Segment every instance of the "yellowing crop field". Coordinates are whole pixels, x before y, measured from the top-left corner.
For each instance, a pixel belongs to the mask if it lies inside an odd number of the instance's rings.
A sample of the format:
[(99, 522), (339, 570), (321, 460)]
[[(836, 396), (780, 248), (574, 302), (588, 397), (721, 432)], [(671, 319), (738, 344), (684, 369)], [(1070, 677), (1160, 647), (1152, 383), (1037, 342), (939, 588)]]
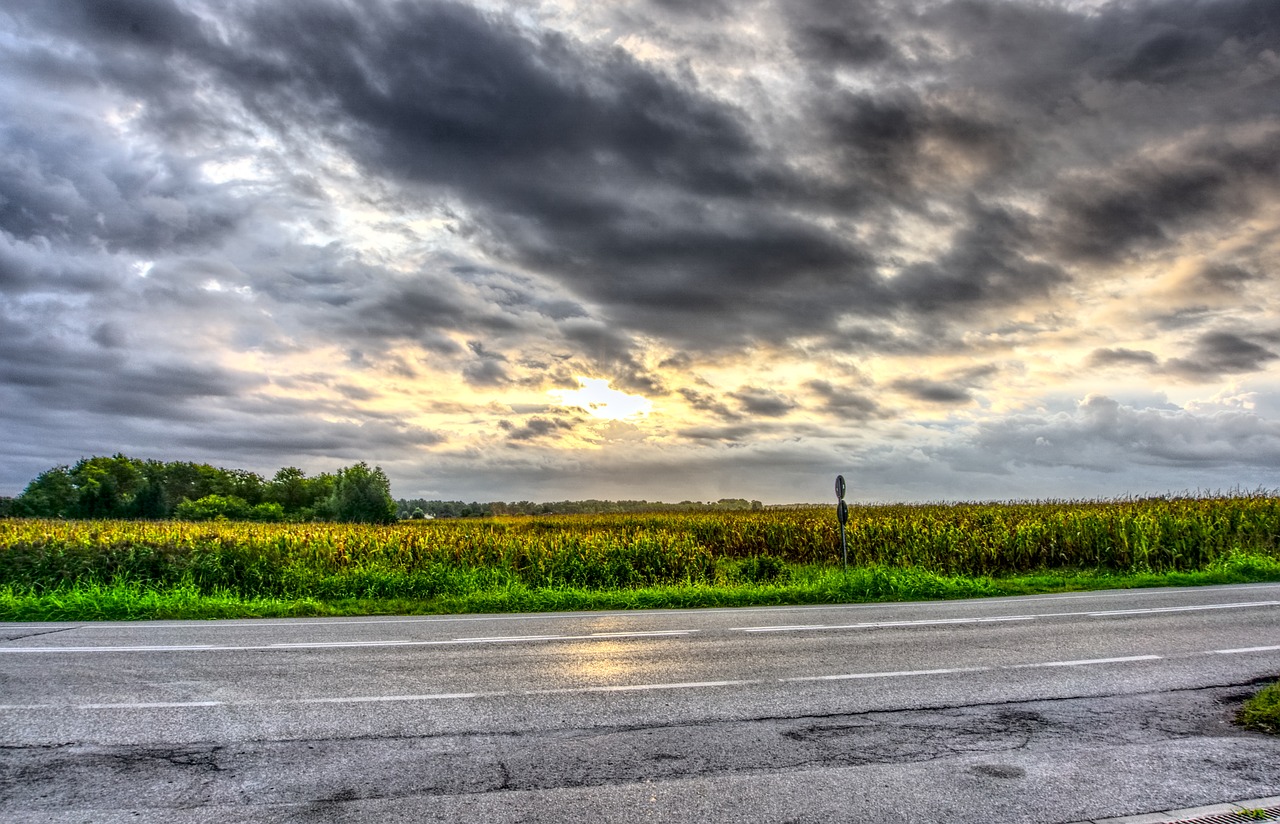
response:
[[(510, 517), (402, 522), (391, 526), (0, 519), (0, 585), (12, 592), (39, 593), (83, 586), (127, 584), (153, 588), (181, 586), (244, 597), (392, 597), (415, 598), (515, 584), (533, 588), (572, 587), (595, 590), (677, 585), (763, 584), (783, 580), (797, 567), (840, 564), (839, 528), (832, 508), (744, 512)], [(1121, 573), (1199, 570), (1236, 552), (1276, 559), (1280, 542), (1280, 497), (1257, 496), (1034, 503), (864, 506), (852, 508), (847, 530), (849, 566), (920, 570), (941, 575), (1002, 576), (1053, 570), (1086, 570)]]

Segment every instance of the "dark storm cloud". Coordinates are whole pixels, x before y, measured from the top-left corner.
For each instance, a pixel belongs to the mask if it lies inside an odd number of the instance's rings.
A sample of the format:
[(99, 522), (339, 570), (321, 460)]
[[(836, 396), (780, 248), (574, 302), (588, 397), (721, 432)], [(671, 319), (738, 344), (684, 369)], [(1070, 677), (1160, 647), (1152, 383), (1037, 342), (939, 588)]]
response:
[(1205, 221), (1231, 219), (1247, 213), (1254, 207), (1254, 193), (1274, 186), (1280, 179), (1280, 130), (1269, 129), (1259, 137), (1237, 141), (1222, 141), (1201, 145), (1162, 162), (1141, 161), (1116, 173), (1099, 173), (1070, 184), (1055, 196), (1053, 203), (1057, 211), (1059, 248), (1069, 257), (1092, 261), (1112, 261), (1131, 251), (1157, 247), (1175, 240), (1179, 231)]
[(1192, 349), (1186, 356), (1168, 360), (1164, 367), (1170, 372), (1190, 379), (1214, 380), (1226, 374), (1252, 372), (1262, 369), (1269, 362), (1277, 359), (1280, 355), (1255, 342), (1230, 332), (1215, 331), (1206, 333), (1199, 338)]
[(1027, 297), (1048, 295), (1053, 287), (1068, 280), (1067, 275), (1057, 266), (1030, 259), (1034, 238), (1025, 217), (1000, 209), (988, 209), (972, 204), (971, 224), (955, 238), (950, 248), (934, 261), (908, 266), (892, 283), (892, 289), (902, 303), (922, 312), (961, 313), (966, 307), (1014, 304)]
[(791, 46), (796, 55), (825, 68), (833, 66), (850, 66), (861, 67), (882, 62), (898, 56), (898, 51), (888, 35), (881, 31), (883, 12), (878, 3), (869, 2), (855, 3), (823, 1), (819, 2), (786, 4), (785, 12), (791, 16), (792, 34)]

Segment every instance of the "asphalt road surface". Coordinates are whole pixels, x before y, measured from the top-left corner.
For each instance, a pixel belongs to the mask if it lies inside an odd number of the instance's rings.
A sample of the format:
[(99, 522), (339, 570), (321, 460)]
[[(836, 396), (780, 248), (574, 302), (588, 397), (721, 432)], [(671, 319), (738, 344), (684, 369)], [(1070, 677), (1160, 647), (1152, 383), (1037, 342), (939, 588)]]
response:
[(1280, 794), (1280, 739), (1238, 730), (1229, 718), (1257, 685), (1280, 676), (1280, 584), (883, 605), (486, 616), (75, 624), (0, 624), (0, 819), (9, 822), (355, 822), (360, 821), (1069, 822)]

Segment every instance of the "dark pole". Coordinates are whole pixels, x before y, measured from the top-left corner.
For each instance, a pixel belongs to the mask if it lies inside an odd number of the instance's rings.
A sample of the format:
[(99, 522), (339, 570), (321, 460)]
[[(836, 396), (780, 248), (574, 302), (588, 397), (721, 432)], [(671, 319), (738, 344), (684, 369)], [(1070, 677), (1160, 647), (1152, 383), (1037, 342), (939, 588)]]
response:
[(847, 545), (845, 525), (848, 518), (848, 508), (844, 498), (846, 490), (846, 484), (843, 475), (838, 475), (835, 484), (835, 490), (837, 498), (837, 515), (840, 526), (840, 532), (842, 551), (842, 561), (844, 571), (847, 575)]

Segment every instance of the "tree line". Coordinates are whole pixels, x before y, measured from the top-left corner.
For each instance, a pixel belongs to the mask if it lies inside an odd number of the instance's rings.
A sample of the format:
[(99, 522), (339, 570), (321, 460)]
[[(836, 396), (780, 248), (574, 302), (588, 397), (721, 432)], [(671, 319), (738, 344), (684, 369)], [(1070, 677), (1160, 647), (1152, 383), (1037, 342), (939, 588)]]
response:
[(108, 457), (83, 458), (73, 466), (61, 465), (45, 471), (32, 480), (20, 495), (5, 502), (6, 513), (13, 516), (82, 519), (120, 519), (241, 520), (269, 522), (317, 520), (376, 523), (389, 523), (397, 519), (397, 504), (391, 496), (389, 480), (382, 469), (362, 462), (330, 472), (309, 476), (296, 467), (283, 467), (269, 480), (253, 472), (197, 463), (142, 460), (118, 454)]
[(724, 498), (714, 502), (683, 501), (679, 503), (652, 502), (644, 500), (630, 500), (612, 501), (591, 499), (538, 503), (528, 501), (510, 502), (473, 502), (414, 499), (400, 499), (396, 502), (400, 519), (489, 517), (495, 515), (592, 514), (760, 510), (763, 506), (760, 501)]

